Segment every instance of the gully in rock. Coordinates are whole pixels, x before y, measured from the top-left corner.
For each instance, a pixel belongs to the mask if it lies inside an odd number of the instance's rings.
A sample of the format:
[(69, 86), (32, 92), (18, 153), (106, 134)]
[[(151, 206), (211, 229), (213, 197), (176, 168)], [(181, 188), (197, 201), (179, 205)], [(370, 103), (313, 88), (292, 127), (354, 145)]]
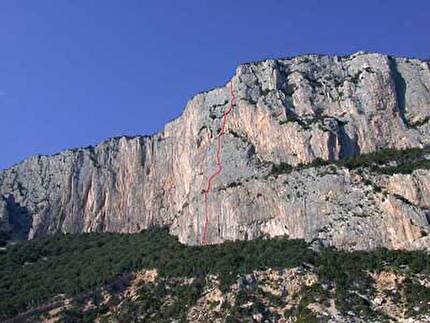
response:
[(232, 111), (236, 103), (236, 98), (233, 89), (233, 81), (231, 81), (230, 86), (230, 93), (231, 97), (230, 104), (228, 108), (224, 113), (222, 118), (220, 131), (217, 137), (216, 146), (216, 150), (215, 161), (217, 168), (215, 172), (208, 178), (207, 186), (204, 192), (204, 202), (205, 206), (204, 211), (204, 225), (202, 231), (202, 235), (201, 244), (205, 245), (207, 242), (206, 238), (209, 219), (208, 210), (208, 202), (209, 194), (211, 190), (213, 180), (221, 174), (223, 167), (221, 160), (221, 139), (224, 134), (228, 116)]

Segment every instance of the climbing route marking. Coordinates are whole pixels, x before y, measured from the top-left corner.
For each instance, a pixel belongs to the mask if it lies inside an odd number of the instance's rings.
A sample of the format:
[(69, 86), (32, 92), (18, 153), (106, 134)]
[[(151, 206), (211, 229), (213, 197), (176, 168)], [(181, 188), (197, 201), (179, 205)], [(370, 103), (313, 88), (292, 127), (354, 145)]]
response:
[(230, 92), (231, 98), (229, 107), (224, 113), (222, 118), (221, 127), (220, 131), (217, 137), (215, 162), (217, 167), (216, 171), (209, 177), (206, 189), (204, 191), (204, 204), (205, 202), (204, 216), (205, 216), (203, 229), (202, 232), (202, 241), (201, 239), (202, 244), (206, 244), (206, 240), (207, 228), (209, 220), (208, 209), (208, 200), (210, 191), (212, 187), (212, 183), (215, 178), (221, 174), (223, 167), (221, 160), (221, 140), (224, 133), (228, 115), (232, 112), (233, 109), (236, 104), (236, 98), (233, 91), (233, 81), (231, 81), (230, 86)]

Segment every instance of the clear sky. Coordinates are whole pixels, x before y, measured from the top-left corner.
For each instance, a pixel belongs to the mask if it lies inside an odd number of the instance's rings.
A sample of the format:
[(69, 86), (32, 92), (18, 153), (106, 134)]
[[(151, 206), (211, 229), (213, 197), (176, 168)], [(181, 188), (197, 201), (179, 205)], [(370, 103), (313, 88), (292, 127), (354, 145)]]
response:
[(161, 129), (165, 123), (180, 114), (189, 98), (194, 94), (223, 84), (231, 77), (237, 64), (268, 58), (278, 58), (306, 53), (347, 54), (360, 50), (375, 51), (396, 55), (430, 58), (430, 0), (299, 0), (295, 1), (283, 0), (74, 0), (0, 0), (0, 170), (35, 154), (51, 154), (67, 148), (95, 144), (109, 137), (120, 135), (150, 134)]

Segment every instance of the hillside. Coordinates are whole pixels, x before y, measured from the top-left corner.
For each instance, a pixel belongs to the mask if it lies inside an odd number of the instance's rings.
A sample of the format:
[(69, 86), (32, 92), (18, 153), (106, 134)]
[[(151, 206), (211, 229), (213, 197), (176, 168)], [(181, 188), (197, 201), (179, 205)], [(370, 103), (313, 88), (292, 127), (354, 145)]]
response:
[(150, 229), (137, 234), (95, 233), (76, 235), (59, 235), (10, 245), (0, 252), (0, 319), (5, 322), (63, 321), (68, 322), (168, 322), (177, 321), (208, 322), (319, 322), (363, 322), (408, 319), (419, 322), (430, 319), (430, 255), (419, 251), (394, 251), (384, 250), (345, 252), (327, 248), (314, 251), (302, 240), (291, 240), (283, 237), (242, 242), (231, 242), (210, 246), (186, 246), (181, 244), (164, 229)]

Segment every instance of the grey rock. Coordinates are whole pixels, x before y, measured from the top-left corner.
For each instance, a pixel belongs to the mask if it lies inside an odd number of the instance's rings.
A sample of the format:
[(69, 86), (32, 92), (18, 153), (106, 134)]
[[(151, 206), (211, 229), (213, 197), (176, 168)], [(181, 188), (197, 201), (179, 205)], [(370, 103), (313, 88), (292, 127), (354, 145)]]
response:
[(9, 234), (11, 231), (11, 227), (9, 221), (9, 211), (7, 205), (7, 200), (2, 196), (0, 196), (0, 232), (5, 232), (3, 233)]
[[(268, 176), (272, 163), (307, 164), (318, 158), (332, 161), (343, 157), (388, 148), (422, 147), (430, 143), (430, 68), (428, 62), (360, 52), (346, 57), (309, 55), (240, 65), (230, 82), (224, 86), (195, 96), (188, 103), (182, 115), (166, 125), (163, 131), (151, 136), (112, 138), (96, 146), (66, 151), (53, 156), (36, 156), (0, 173), (0, 194), (7, 198), (12, 197), (16, 206), (27, 211), (32, 220), (29, 239), (59, 232), (92, 232), (96, 231), (135, 232), (153, 226), (167, 226), (183, 243), (194, 244), (202, 243), (205, 214), (204, 192), (209, 178), (217, 169), (215, 158), (217, 136), (231, 99), (229, 87), (233, 86), (237, 101), (227, 120), (221, 148), (222, 172), (214, 180), (209, 196), (207, 243), (219, 243), (226, 240), (246, 239), (287, 234), (292, 238), (300, 238), (346, 249), (393, 248), (429, 248), (430, 242), (425, 235), (429, 230), (428, 213), (429, 171), (420, 170), (409, 176), (370, 176), (366, 178), (361, 174), (343, 169), (307, 169), (276, 177)], [(385, 194), (375, 191), (365, 183), (369, 180), (383, 187)], [(0, 219), (6, 216), (0, 200)]]

